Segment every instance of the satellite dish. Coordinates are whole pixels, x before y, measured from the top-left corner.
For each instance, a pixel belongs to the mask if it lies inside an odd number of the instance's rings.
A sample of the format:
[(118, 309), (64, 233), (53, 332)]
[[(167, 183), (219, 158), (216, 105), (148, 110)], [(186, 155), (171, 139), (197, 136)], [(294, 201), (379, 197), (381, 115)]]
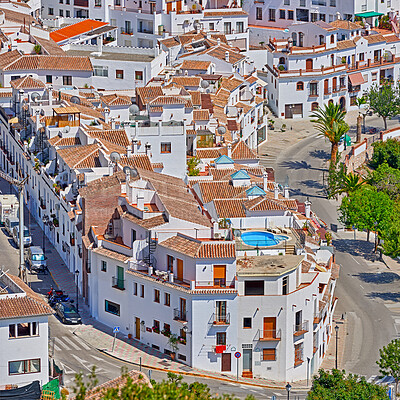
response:
[(66, 125), (63, 129), (63, 133), (68, 133), (70, 130), (70, 126)]
[(135, 178), (136, 177), (138, 176), (138, 172), (136, 168), (132, 168), (130, 173), (131, 177)]
[(226, 133), (226, 128), (224, 126), (220, 126), (219, 128), (218, 126), (217, 132), (222, 135)]
[(203, 89), (207, 89), (209, 86), (210, 85), (208, 81), (206, 80), (202, 80), (201, 82), (201, 86)]
[(120, 161), (121, 157), (119, 153), (114, 151), (115, 152), (111, 152), (110, 157), (111, 161), (116, 162)]
[(123, 166), (123, 172), (126, 174), (131, 174), (131, 168), (129, 166), (125, 166), (124, 168)]
[(39, 98), (40, 100), (40, 94), (36, 92), (34, 92), (31, 94), (31, 98), (33, 102), (37, 102), (38, 100)]
[(72, 96), (70, 100), (71, 103), (76, 104), (80, 104), (81, 101), (79, 97), (75, 96)]
[(137, 115), (139, 112), (139, 108), (136, 104), (132, 104), (129, 108), (129, 110), (128, 108), (130, 114), (133, 115)]
[(40, 115), (43, 116), (45, 115), (45, 113), (44, 109), (41, 109), (40, 111)]

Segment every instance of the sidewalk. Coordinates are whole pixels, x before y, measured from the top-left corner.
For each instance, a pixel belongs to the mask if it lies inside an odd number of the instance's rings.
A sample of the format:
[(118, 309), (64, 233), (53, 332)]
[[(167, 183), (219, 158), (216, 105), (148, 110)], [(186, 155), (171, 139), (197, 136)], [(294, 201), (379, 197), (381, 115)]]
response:
[[(238, 382), (235, 376), (192, 368), (181, 363), (172, 360), (164, 354), (134, 339), (129, 339), (119, 333), (115, 341), (114, 350), (112, 350), (114, 338), (112, 334), (111, 329), (96, 321), (93, 321), (93, 325), (86, 324), (77, 327), (74, 334), (87, 344), (110, 356), (118, 359), (144, 368), (184, 375), (189, 375), (247, 385), (283, 390), (285, 389), (286, 382), (278, 382), (270, 380), (258, 378), (251, 379), (239, 377)], [(300, 381), (292, 383), (293, 388), (297, 390), (306, 389), (306, 381)]]

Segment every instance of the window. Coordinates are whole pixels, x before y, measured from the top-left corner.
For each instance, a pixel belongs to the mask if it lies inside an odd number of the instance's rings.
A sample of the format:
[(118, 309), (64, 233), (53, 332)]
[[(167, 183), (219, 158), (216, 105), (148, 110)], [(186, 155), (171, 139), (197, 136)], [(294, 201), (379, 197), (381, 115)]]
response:
[(63, 4), (63, 0), (59, 0), (59, 4)]
[(173, 272), (173, 265), (174, 257), (170, 255), (167, 255), (167, 268), (169, 272)]
[(311, 13), (311, 22), (316, 22), (318, 19), (318, 14), (316, 13)]
[(321, 12), (319, 16), (320, 18), (319, 17), (320, 20), (325, 22), (326, 20), (326, 14), (322, 13)]
[(101, 1), (102, 0), (95, 0), (95, 7), (101, 7), (102, 6)]
[(27, 374), (30, 373), (37, 373), (41, 372), (41, 368), (40, 359), (30, 359), (32, 360), (10, 361), (8, 364), (9, 371), (9, 375)]
[(54, 9), (52, 8), (48, 8), (48, 15), (54, 15)]
[(236, 33), (243, 33), (244, 31), (244, 23), (241, 21), (237, 22), (236, 23)]
[(163, 331), (165, 332), (169, 332), (169, 333), (171, 332), (170, 325), (166, 323), (164, 323), (164, 326)]
[(262, 281), (245, 281), (245, 295), (264, 295), (264, 281), (260, 280)]
[(161, 143), (161, 153), (171, 153), (171, 143), (169, 142), (165, 142), (167, 143)]
[(371, 77), (372, 75), (372, 81), (376, 81), (377, 79), (377, 72), (372, 72)]
[(364, 61), (364, 53), (359, 53), (359, 61)]
[(276, 19), (275, 18), (275, 11), (277, 10), (273, 9), (269, 9), (269, 21), (273, 21), (273, 23)]
[(160, 291), (156, 289), (154, 289), (154, 302), (159, 303), (160, 303)]
[(143, 79), (143, 71), (135, 71), (135, 80), (139, 80), (142, 81)]
[(122, 70), (116, 70), (116, 79), (124, 79), (124, 71)]
[(288, 10), (288, 15), (287, 19), (289, 20), (293, 20), (294, 18), (294, 11), (292, 10)]
[(170, 305), (170, 295), (169, 293), (165, 293), (164, 296), (164, 305), (169, 307)]
[(62, 17), (63, 17), (63, 11), (61, 8), (59, 11), (59, 16)]
[(30, 323), (25, 323), (13, 324), (9, 325), (9, 338), (28, 337), (33, 336), (37, 336), (39, 335), (38, 328), (38, 323), (36, 322), (28, 322)]
[(15, 338), (16, 336), (15, 324), (11, 324), (13, 325), (9, 325), (9, 338)]
[(101, 261), (101, 270), (102, 272), (106, 272), (107, 270), (107, 262), (105, 261)]
[(94, 72), (94, 76), (104, 77), (108, 77), (108, 67), (106, 66), (98, 66), (94, 65), (93, 68)]
[(316, 111), (319, 107), (319, 106), (318, 102), (313, 102), (311, 105), (311, 111)]
[(215, 31), (215, 27), (214, 23), (209, 23), (209, 30), (213, 31), (214, 29)]
[[(70, 16), (70, 11), (68, 10), (66, 10), (66, 17), (69, 18)], [(69, 4), (69, 3), (70, 2), (66, 3)]]
[(279, 60), (279, 64), (283, 64), (284, 66), (285, 62), (285, 57), (280, 57)]
[(226, 332), (217, 332), (216, 335), (216, 345), (226, 345)]
[(304, 90), (304, 83), (302, 82), (297, 82), (296, 86), (296, 90), (299, 91)]
[(290, 0), (284, 0), (284, 5), (289, 6), (290, 6)]
[(256, 20), (262, 20), (262, 8), (260, 7), (256, 7)]
[(275, 361), (276, 359), (276, 349), (272, 348), (273, 349), (263, 349), (262, 358), (263, 361)]
[(310, 94), (308, 95), (313, 96), (318, 96), (318, 83), (314, 82), (310, 83)]
[(186, 356), (182, 354), (178, 354), (178, 359), (183, 360), (181, 361), (186, 361)]
[(131, 243), (135, 242), (137, 237), (136, 230), (132, 229), (131, 230)]
[(134, 282), (133, 289), (133, 293), (136, 297), (138, 293), (138, 286), (137, 282)]
[(332, 7), (336, 7), (336, 0), (330, 0), (330, 6)]
[(281, 19), (285, 19), (286, 15), (286, 13), (284, 9), (280, 9), (279, 12), (279, 18)]
[(63, 76), (63, 85), (66, 86), (71, 86), (72, 84), (72, 76)]
[(153, 323), (153, 331), (158, 334), (160, 333), (160, 322), (158, 320), (154, 320)]
[(252, 318), (250, 317), (244, 317), (243, 320), (243, 328), (246, 329), (252, 328)]
[(107, 300), (105, 300), (105, 311), (109, 313), (113, 314), (117, 316), (120, 316), (120, 305), (109, 301)]
[(298, 343), (300, 344), (295, 345), (295, 366), (300, 365), (303, 361), (303, 343)]
[(145, 289), (144, 285), (141, 285), (140, 289), (141, 289), (140, 293), (140, 297), (144, 298), (145, 296)]
[(224, 25), (224, 34), (230, 34), (232, 33), (231, 22), (225, 22)]
[(183, 339), (179, 342), (182, 344), (186, 345), (186, 331), (184, 329), (180, 329), (180, 338)]
[(70, 0), (66, 0), (66, 4), (69, 5), (70, 5)]
[(282, 295), (287, 295), (289, 292), (289, 278), (288, 276), (284, 276), (282, 280)]

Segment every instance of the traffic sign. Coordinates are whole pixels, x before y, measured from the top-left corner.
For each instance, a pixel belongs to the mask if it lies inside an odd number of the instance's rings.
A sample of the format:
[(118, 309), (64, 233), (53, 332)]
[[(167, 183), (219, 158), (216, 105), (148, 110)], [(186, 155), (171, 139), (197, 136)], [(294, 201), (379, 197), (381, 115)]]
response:
[(234, 354), (236, 358), (240, 358), (241, 357), (241, 353), (239, 352), (237, 352)]
[(113, 332), (114, 334), (120, 332), (120, 327), (119, 326), (115, 326), (113, 329)]

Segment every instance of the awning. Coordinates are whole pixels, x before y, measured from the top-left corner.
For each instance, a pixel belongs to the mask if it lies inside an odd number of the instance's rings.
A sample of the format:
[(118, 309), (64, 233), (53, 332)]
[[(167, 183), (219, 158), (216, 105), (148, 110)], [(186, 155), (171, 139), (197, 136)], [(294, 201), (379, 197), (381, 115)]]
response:
[(383, 13), (375, 12), (373, 11), (369, 11), (371, 12), (366, 12), (355, 14), (355, 16), (363, 18), (376, 17), (383, 15)]
[(359, 72), (357, 73), (356, 73), (349, 75), (349, 78), (352, 86), (357, 86), (362, 84), (365, 82), (363, 77), (361, 73)]

